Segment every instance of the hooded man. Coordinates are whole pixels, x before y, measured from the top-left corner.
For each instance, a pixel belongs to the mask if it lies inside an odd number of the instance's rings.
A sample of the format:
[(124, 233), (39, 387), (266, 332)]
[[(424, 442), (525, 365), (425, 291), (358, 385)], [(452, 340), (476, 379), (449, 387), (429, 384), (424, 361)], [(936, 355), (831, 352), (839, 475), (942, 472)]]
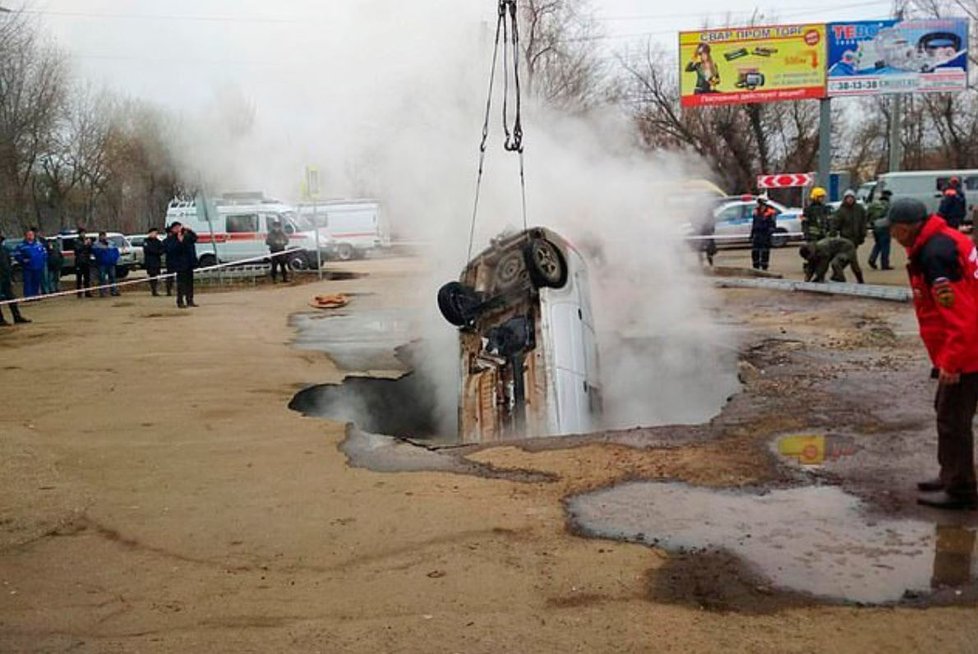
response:
[(857, 203), (856, 192), (850, 189), (845, 191), (842, 202), (832, 217), (829, 236), (838, 236), (848, 240), (854, 245), (854, 252), (851, 263), (852, 270), (859, 283), (863, 283), (861, 267), (858, 260), (858, 249), (865, 241), (867, 234), (867, 216), (865, 208)]
[(974, 439), (972, 423), (978, 406), (978, 252), (970, 238), (950, 226), (938, 215), (929, 215), (923, 203), (909, 197), (894, 201), (885, 222), (893, 238), (907, 249), (908, 269), (920, 334), (938, 378), (938, 386), (935, 402), (937, 417), (939, 477), (917, 484), (923, 494), (918, 500), (919, 504), (944, 509), (978, 509), (978, 493), (974, 463)]
[[(0, 232), (0, 302), (14, 300), (16, 299), (12, 286), (12, 263), (9, 255), (7, 251), (3, 246), (5, 238)], [(14, 324), (30, 323), (31, 321), (23, 317), (19, 310), (18, 303), (11, 303), (9, 305)], [(0, 326), (5, 326), (10, 324), (5, 320), (0, 310)]]

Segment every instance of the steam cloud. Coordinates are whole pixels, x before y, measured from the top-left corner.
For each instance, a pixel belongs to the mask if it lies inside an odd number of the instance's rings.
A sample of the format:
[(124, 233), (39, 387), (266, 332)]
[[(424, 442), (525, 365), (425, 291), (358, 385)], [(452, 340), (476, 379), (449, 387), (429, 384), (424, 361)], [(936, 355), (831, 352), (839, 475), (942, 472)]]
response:
[[(246, 92), (222, 87), (203, 117), (188, 117), (178, 151), (213, 189), (261, 189), (283, 198), (298, 197), (302, 167), (313, 163), (321, 169), (328, 196), (374, 196), (383, 201), (396, 234), (403, 238), (430, 242), (430, 277), (419, 288), (417, 302), (426, 309), (424, 366), (418, 371), (436, 386), (446, 430), (455, 430), (458, 373), (456, 332), (439, 317), (434, 300), (437, 286), (457, 277), (466, 260), (478, 141), (480, 136), (495, 17), (495, 4), (439, 0), (420, 6), (395, 0), (375, 0), (329, 4), (330, 31), (316, 38), (300, 30), (288, 50), (305, 58), (303, 69), (261, 82)], [(610, 109), (584, 117), (562, 116), (527, 101), (524, 118), (530, 223), (550, 226), (587, 252), (601, 252), (592, 265), (592, 293), (600, 335), (606, 407), (611, 427), (701, 421), (716, 412), (735, 387), (734, 367), (720, 355), (729, 338), (707, 313), (708, 291), (690, 271), (690, 250), (680, 241), (678, 226), (704, 208), (688, 201), (685, 180), (703, 175), (698, 161), (683, 155), (640, 152), (627, 118)], [(522, 227), (516, 156), (502, 152), (499, 101), (493, 108), (491, 136), (475, 251), (503, 229)]]

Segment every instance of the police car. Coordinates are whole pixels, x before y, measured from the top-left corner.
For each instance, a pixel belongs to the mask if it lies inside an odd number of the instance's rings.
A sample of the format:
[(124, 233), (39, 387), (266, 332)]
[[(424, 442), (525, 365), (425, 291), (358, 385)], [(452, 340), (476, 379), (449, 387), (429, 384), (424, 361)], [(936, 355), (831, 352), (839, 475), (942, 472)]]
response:
[[(715, 205), (712, 211), (715, 228), (713, 239), (718, 247), (733, 247), (749, 245), (754, 211), (757, 205), (757, 196), (745, 195), (736, 197), (729, 196)], [(801, 209), (788, 207), (768, 199), (767, 204), (776, 211), (776, 227), (773, 243), (774, 247), (781, 247), (792, 241), (802, 240)], [(700, 236), (698, 231), (691, 224), (686, 231), (692, 237)]]

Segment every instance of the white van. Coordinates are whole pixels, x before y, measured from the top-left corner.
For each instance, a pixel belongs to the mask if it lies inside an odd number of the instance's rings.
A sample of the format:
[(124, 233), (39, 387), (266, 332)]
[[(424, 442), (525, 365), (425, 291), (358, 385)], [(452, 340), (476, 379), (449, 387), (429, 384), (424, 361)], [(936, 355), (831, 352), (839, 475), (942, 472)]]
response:
[[(288, 262), (293, 269), (315, 268), (317, 264), (317, 236), (314, 231), (301, 229), (294, 207), (272, 200), (257, 200), (250, 198), (241, 200), (223, 199), (208, 202), (173, 200), (168, 207), (166, 218), (167, 226), (177, 220), (198, 234), (197, 248), (198, 260), (201, 267), (211, 266), (218, 262), (225, 263), (258, 258), (270, 254), (265, 241), (273, 224), (281, 223), (290, 240), (290, 248), (299, 248), (289, 255)], [(333, 254), (332, 243), (327, 234), (319, 234), (319, 246), (324, 259)]]
[(911, 197), (919, 200), (925, 204), (930, 212), (936, 212), (939, 206), (944, 191), (951, 177), (959, 178), (968, 203), (965, 223), (971, 223), (976, 200), (978, 200), (978, 170), (951, 170), (896, 172), (880, 175), (872, 197), (878, 198), (884, 189), (892, 192), (894, 200), (904, 197)]
[(461, 363), (460, 373), (459, 432), (461, 443), (471, 443), (592, 432), (598, 425), (602, 406), (599, 376), (597, 342), (591, 305), (587, 267), (581, 254), (556, 233), (544, 228), (534, 228), (494, 240), (489, 248), (474, 258), (464, 269), (459, 282), (449, 282), (438, 293), (438, 305), (445, 319), (459, 328)]
[(297, 206), (302, 228), (312, 230), (318, 226), (332, 241), (336, 258), (344, 261), (365, 256), (369, 251), (390, 246), (389, 226), (385, 223), (379, 201), (365, 200), (334, 200), (311, 204), (304, 204)]

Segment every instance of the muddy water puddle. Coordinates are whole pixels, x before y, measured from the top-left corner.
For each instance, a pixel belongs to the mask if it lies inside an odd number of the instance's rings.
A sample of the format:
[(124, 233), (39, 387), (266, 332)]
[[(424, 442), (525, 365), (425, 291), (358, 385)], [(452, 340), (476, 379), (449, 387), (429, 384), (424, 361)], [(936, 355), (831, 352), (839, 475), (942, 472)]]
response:
[(396, 350), (419, 336), (418, 319), (416, 313), (400, 309), (381, 309), (372, 311), (347, 314), (296, 314), (291, 321), (297, 332), (294, 344), (300, 349), (326, 352), (341, 369), (353, 372), (382, 371), (406, 371), (404, 364), (396, 357)]
[[(835, 487), (817, 486), (754, 493), (693, 487), (682, 483), (635, 482), (571, 498), (567, 506), (574, 527), (587, 535), (641, 543), (681, 555), (725, 553), (738, 558), (749, 575), (756, 575), (759, 583), (784, 592), (825, 600), (869, 604), (911, 602), (938, 594), (946, 601), (974, 601), (978, 595), (978, 568), (975, 564), (976, 527), (911, 520), (899, 520), (870, 516), (861, 500)], [(709, 579), (719, 592), (732, 581), (720, 574)]]

